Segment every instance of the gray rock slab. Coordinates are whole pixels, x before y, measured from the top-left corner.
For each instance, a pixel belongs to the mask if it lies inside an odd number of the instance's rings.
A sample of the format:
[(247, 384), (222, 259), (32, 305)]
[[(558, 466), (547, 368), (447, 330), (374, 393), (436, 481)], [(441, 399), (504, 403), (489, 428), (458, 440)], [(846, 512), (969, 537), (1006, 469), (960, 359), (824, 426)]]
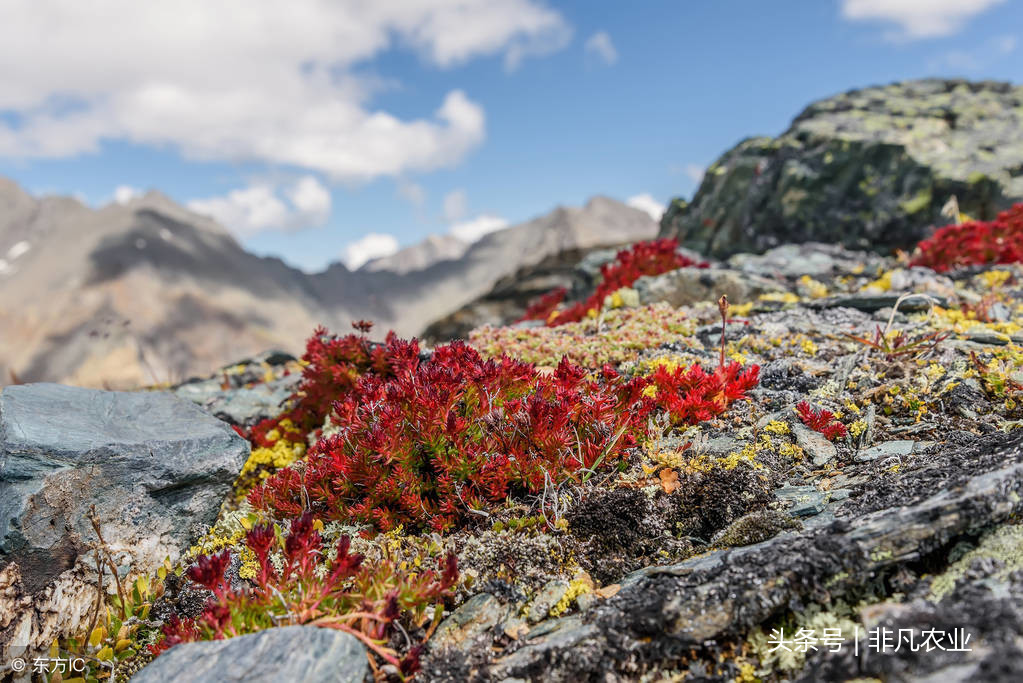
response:
[(205, 408), (209, 413), (231, 424), (251, 426), (263, 419), (277, 416), (284, 410), (283, 405), (296, 389), (301, 380), (301, 374), (295, 373), (272, 381), (252, 386), (227, 389), (221, 389), (219, 381), (215, 379), (181, 385), (175, 389), (175, 394)]
[(19, 652), (38, 653), (54, 639), (85, 628), (95, 596), (94, 549), (97, 540), (88, 515), (94, 505), (106, 545), (120, 574), (128, 576), (152, 572), (168, 556), (174, 561), (192, 542), (200, 524), (211, 524), (249, 452), (249, 445), (230, 426), (202, 411), (198, 406), (164, 392), (109, 392), (51, 384), (8, 386), (0, 394), (0, 624), (0, 661)]
[(897, 456), (907, 456), (914, 452), (919, 452), (925, 448), (931, 443), (918, 442), (911, 440), (896, 440), (881, 443), (869, 448), (861, 450), (854, 458), (856, 462), (866, 462), (882, 458)]
[(823, 511), (830, 497), (829, 492), (820, 491), (814, 486), (785, 486), (774, 490), (774, 497), (779, 500), (792, 506), (785, 511), (792, 517), (807, 517), (815, 515)]
[(225, 495), (249, 453), (249, 445), (228, 426), (187, 402), (164, 392), (109, 392), (52, 384), (7, 386), (0, 395), (0, 562), (16, 560), (22, 563), (22, 579), (30, 584), (43, 583), (71, 566), (81, 547), (95, 540), (87, 513), (94, 504), (108, 544), (115, 550), (131, 550), (135, 561), (158, 561), (188, 541), (193, 525), (212, 522)]
[(353, 636), (337, 630), (312, 626), (289, 626), (267, 629), (256, 633), (223, 640), (188, 643), (177, 645), (142, 669), (131, 680), (139, 683), (164, 683), (172, 681), (209, 681), (247, 683), (363, 683), (369, 673), (368, 662), (364, 646)]
[(785, 292), (785, 288), (778, 281), (730, 269), (689, 267), (679, 269), (655, 276), (640, 277), (634, 285), (641, 304), (666, 303), (676, 307), (702, 301), (715, 301), (723, 294), (727, 295), (730, 303), (737, 304), (753, 301), (762, 294), (769, 292)]
[(820, 466), (833, 461), (837, 458), (837, 447), (821, 434), (808, 428), (801, 423), (793, 422), (792, 427), (793, 434), (799, 447), (803, 449), (814, 465)]

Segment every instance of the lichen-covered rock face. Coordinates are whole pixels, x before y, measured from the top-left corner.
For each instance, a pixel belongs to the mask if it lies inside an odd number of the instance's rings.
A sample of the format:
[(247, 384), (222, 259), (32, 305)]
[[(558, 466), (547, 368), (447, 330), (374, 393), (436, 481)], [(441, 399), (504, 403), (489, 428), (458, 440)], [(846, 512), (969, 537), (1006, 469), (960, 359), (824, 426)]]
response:
[(48, 645), (55, 636), (80, 627), (96, 597), (93, 549), (97, 541), (91, 517), (93, 507), (107, 548), (119, 572), (151, 572), (169, 555), (173, 561), (189, 543), (198, 525), (212, 523), (232, 482), (248, 454), (250, 446), (228, 426), (187, 401), (163, 392), (106, 392), (52, 384), (7, 386), (0, 395), (0, 650)]
[(369, 674), (365, 648), (355, 637), (337, 630), (310, 626), (289, 626), (262, 631), (229, 639), (181, 644), (155, 660), (132, 677), (132, 681), (156, 683), (182, 680), (257, 683), (285, 681), (301, 681), (323, 683), (362, 683)]
[(1023, 88), (1005, 83), (927, 79), (852, 91), (813, 103), (796, 118), (789, 130), (777, 138), (761, 137), (745, 139), (710, 166), (692, 203), (674, 199), (662, 219), (660, 236), (677, 237), (685, 246), (718, 258), (741, 252), (761, 252), (781, 244), (813, 241), (843, 244), (851, 248), (885, 251), (912, 247), (933, 225), (952, 221), (941, 216), (941, 209), (953, 194), (957, 197), (960, 211), (974, 218), (989, 218), (1023, 197), (1023, 174), (1019, 173), (1023, 149)]

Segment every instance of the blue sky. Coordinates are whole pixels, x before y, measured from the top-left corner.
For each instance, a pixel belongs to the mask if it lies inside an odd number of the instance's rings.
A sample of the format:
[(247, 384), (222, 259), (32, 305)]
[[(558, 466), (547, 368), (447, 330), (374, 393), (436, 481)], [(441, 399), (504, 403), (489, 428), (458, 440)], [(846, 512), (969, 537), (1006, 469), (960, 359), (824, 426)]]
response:
[(750, 0), (676, 1), (396, 0), (374, 4), (343, 0), (294, 0), (288, 3), (195, 0), (167, 3), (108, 0), (102, 13), (76, 0), (0, 0), (0, 172), (35, 193), (75, 194), (92, 205), (130, 198), (133, 192), (153, 187), (226, 223), (249, 248), (313, 271), (343, 257), (357, 260), (451, 230), (466, 237), (604, 194), (653, 208), (676, 195), (692, 195), (702, 168), (745, 135), (780, 133), (809, 101), (855, 87), (929, 75), (1023, 81), (1023, 3), (1017, 0), (792, 0), (767, 4)]

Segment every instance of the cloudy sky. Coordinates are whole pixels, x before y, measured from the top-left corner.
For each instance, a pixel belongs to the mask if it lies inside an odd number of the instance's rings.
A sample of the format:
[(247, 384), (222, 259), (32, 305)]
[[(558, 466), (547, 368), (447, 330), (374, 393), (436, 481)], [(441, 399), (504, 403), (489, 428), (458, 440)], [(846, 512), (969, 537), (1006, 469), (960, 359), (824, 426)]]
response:
[(286, 2), (255, 0), (0, 0), (0, 172), (37, 194), (72, 194), (97, 207), (153, 187), (223, 222), (250, 248), (312, 271), (338, 259), (354, 265), (437, 232), (468, 239), (602, 192), (655, 213), (672, 195), (691, 195), (706, 164), (747, 134), (778, 134), (807, 102), (853, 87), (929, 75), (1023, 81), (1022, 0), (795, 0), (767, 4), (750, 0), (574, 0), (290, 0)]

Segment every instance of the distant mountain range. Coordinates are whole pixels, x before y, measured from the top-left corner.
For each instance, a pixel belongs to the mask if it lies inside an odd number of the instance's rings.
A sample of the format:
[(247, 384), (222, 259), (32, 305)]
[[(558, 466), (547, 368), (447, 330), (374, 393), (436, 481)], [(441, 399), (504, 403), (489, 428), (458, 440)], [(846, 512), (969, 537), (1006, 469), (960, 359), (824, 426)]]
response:
[(574, 253), (651, 238), (658, 228), (648, 214), (606, 197), (594, 197), (583, 208), (558, 208), (545, 216), (489, 234), (471, 245), (450, 237), (433, 237), (353, 272), (337, 262), (321, 273), (307, 274), (277, 259), (255, 256), (241, 247), (225, 228), (154, 191), (128, 202), (93, 209), (69, 197), (32, 197), (12, 181), (0, 177), (0, 385), (17, 381), (59, 381), (81, 385), (123, 387), (185, 379), (273, 347), (296, 353), (317, 323), (344, 332), (353, 319), (373, 319), (381, 336), (388, 328), (407, 336), (420, 334), (427, 326), (487, 294), (500, 281), (564, 253)]

